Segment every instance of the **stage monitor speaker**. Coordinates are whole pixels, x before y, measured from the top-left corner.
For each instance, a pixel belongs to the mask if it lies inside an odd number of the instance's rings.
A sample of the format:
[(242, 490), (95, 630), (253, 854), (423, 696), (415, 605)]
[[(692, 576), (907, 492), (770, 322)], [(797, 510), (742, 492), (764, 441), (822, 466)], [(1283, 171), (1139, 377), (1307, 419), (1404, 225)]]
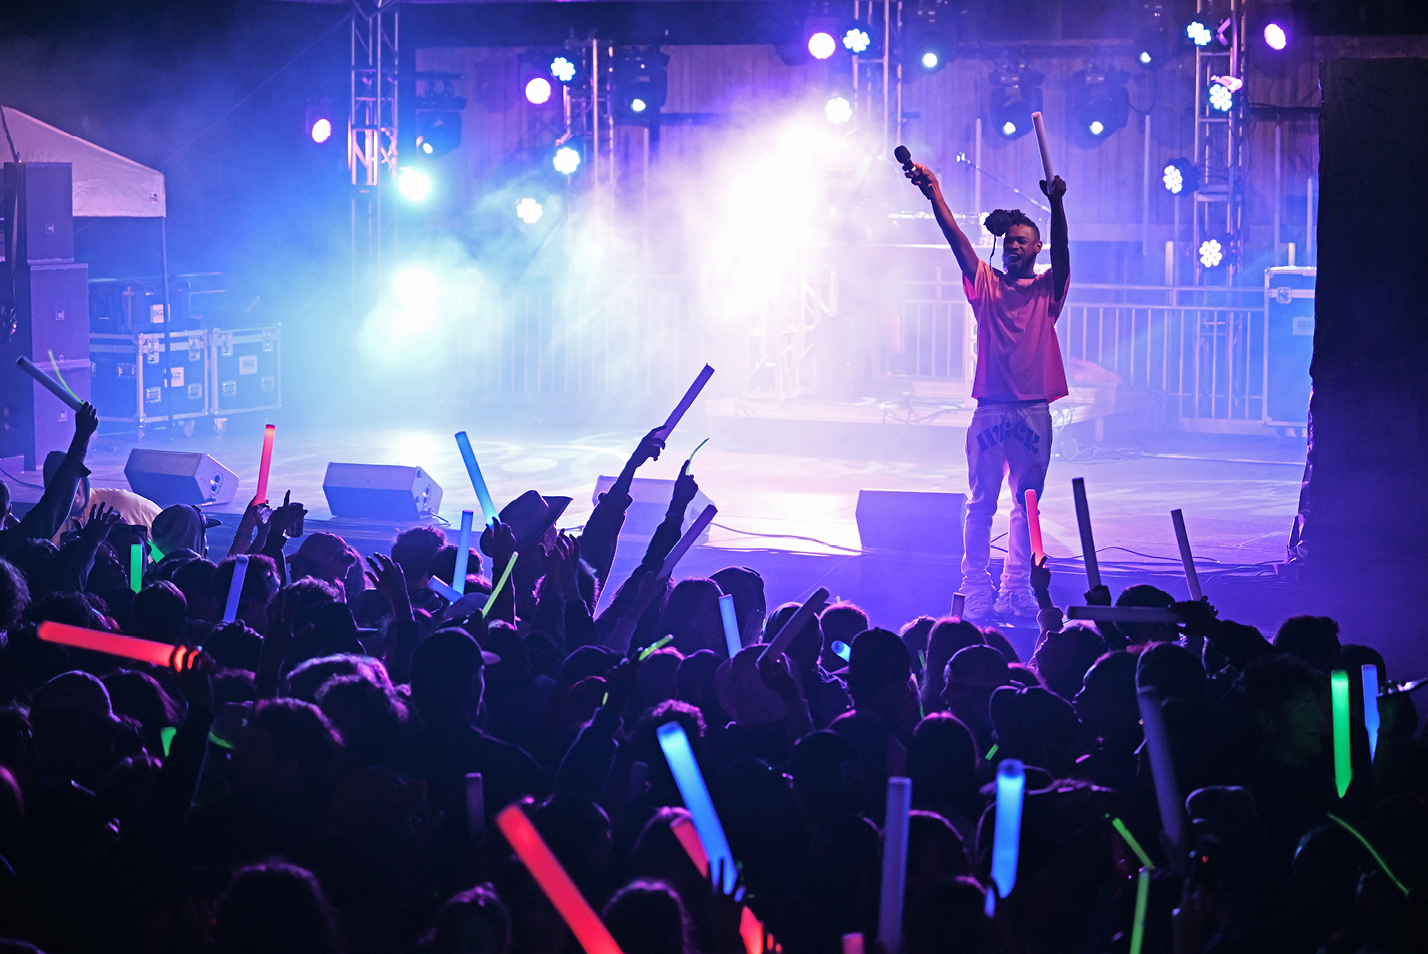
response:
[(8, 256), (12, 268), (31, 263), (74, 261), (72, 167), (69, 163), (25, 162), (3, 164), (4, 209), (16, 210), (15, 221), (6, 223), (6, 248), (13, 251)]
[(438, 513), (443, 493), (442, 489), (429, 474), (420, 467), (329, 462), (324, 478), (323, 489), (333, 517), (344, 517), (416, 521)]
[(238, 494), (240, 480), (236, 474), (205, 453), (136, 448), (130, 452), (124, 471), (133, 492), (148, 498), (163, 507), (179, 504), (224, 504), (232, 502)]
[[(632, 500), (620, 533), (620, 540), (631, 542), (648, 542), (664, 519), (669, 506), (675, 481), (666, 479), (634, 478), (631, 484), (630, 493)], [(686, 528), (712, 501), (700, 490), (685, 511), (684, 524)], [(598, 477), (592, 503), (598, 504), (602, 494), (606, 493), (615, 482), (615, 477), (602, 475)], [(702, 543), (708, 539), (707, 528), (695, 542)]]
[(859, 490), (856, 518), (862, 549), (960, 558), (963, 550), (963, 518), (967, 497), (960, 493), (863, 490)]

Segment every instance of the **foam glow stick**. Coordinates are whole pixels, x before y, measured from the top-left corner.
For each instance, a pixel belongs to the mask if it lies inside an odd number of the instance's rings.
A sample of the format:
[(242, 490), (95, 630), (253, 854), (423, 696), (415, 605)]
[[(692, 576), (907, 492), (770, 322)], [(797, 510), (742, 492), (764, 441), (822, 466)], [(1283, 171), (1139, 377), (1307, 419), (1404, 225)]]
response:
[(675, 721), (660, 726), (657, 730), (657, 738), (698, 834), (706, 856), (718, 871), (722, 862), (723, 881), (722, 890), (726, 895), (733, 891), (738, 875), (736, 864), (684, 729)]
[(665, 559), (660, 572), (660, 578), (671, 576), (676, 566), (688, 550), (694, 545), (695, 541), (704, 531), (717, 513), (717, 508), (711, 503), (697, 516)]
[(1050, 184), (1054, 178), (1054, 174), (1049, 151), (1048, 143), (1044, 126), (1043, 116), (1040, 111), (1032, 112), (1032, 119), (1037, 139), (1046, 182)]
[(1348, 676), (1345, 670), (1334, 670), (1331, 674), (1331, 693), (1334, 771), (1338, 797), (1343, 798), (1352, 780), (1352, 768), (1350, 746), (1350, 702)]
[(464, 593), (470, 550), (470, 546), (474, 516), (472, 511), (462, 510), (455, 565), (453, 572), (452, 587), (460, 592)]
[(29, 375), (38, 383), (47, 389), (69, 407), (77, 411), (82, 407), (82, 402), (70, 393), (54, 379), (48, 375), (25, 356), (19, 356), (16, 362), (16, 366)]
[(1022, 762), (1013, 758), (1000, 761), (997, 771), (994, 836), (991, 863), (992, 884), (987, 893), (986, 914), (992, 916), (998, 896), (1005, 899), (1011, 892), (1016, 882), (1022, 815), (1025, 790), (1025, 770)]
[(1143, 867), (1138, 871), (1137, 882), (1137, 888), (1132, 932), (1129, 950), (1129, 954), (1141, 954), (1144, 938), (1144, 927), (1147, 908), (1151, 873), (1149, 869)]
[(498, 519), (498, 513), (491, 498), (485, 481), (478, 464), (467, 433), (463, 431), (456, 433), (455, 438), (484, 516), (486, 526), (489, 526)]
[(1066, 611), (1069, 619), (1081, 619), (1119, 623), (1172, 624), (1183, 622), (1181, 618), (1170, 610), (1155, 607), (1111, 606), (1069, 606)]
[(865, 947), (864, 936), (860, 933), (851, 933), (842, 935), (842, 954), (865, 954)]
[(1371, 763), (1375, 755), (1379, 730), (1381, 723), (1377, 699), (1379, 690), (1378, 670), (1375, 664), (1369, 663), (1362, 666), (1361, 671), (1364, 711), (1363, 709), (1364, 722), (1368, 735)]
[(681, 816), (675, 819), (669, 827), (702, 876), (708, 877), (709, 867), (707, 857), (704, 852), (702, 844), (690, 818)]
[(673, 641), (673, 635), (668, 635), (658, 640), (657, 640), (641, 650), (638, 656), (638, 660), (642, 662), (661, 649)]
[(730, 659), (734, 658), (743, 647), (736, 617), (734, 599), (733, 595), (720, 595), (719, 600), (720, 614), (725, 636), (728, 655)]
[(482, 618), (486, 619), (490, 610), (495, 604), (496, 600), (510, 576), (518, 558), (518, 554), (513, 553), (486, 603), (482, 609)]
[(275, 425), (267, 424), (265, 429), (256, 489), (254, 499), (256, 503), (267, 503), (267, 492), (275, 435)]
[(143, 560), (144, 556), (142, 543), (133, 543), (130, 549), (130, 587), (133, 592), (138, 593), (142, 587)]
[(834, 641), (831, 646), (833, 653), (846, 662), (850, 660), (851, 651), (851, 647), (847, 644), (841, 641)]
[(1089, 589), (1094, 589), (1101, 585), (1101, 581), (1094, 542), (1085, 487), (1083, 478), (1074, 478), (1072, 482), (1073, 494)]
[(1141, 867), (1153, 871), (1155, 867), (1151, 860), (1140, 844), (1121, 819), (1112, 817), (1112, 826), (1120, 835), (1139, 860)]
[(53, 350), (48, 348), (47, 353), (50, 360), (51, 369), (55, 378), (64, 390), (72, 397), (79, 401), (78, 396), (70, 386), (68, 385), (58, 367), (58, 363)]
[(821, 587), (805, 601), (768, 644), (761, 654), (758, 661), (761, 665), (765, 658), (784, 652), (795, 637), (814, 616), (830, 595), (826, 588)]
[(1362, 833), (1341, 818), (1332, 813), (1326, 813), (1327, 817), (1342, 827), (1357, 839), (1362, 846), (1366, 849), (1380, 868), (1392, 882), (1405, 896), (1409, 894), (1409, 889), (1392, 871), (1378, 852)]
[(1036, 490), (1028, 489), (1025, 493), (1025, 501), (1030, 542), (1035, 562), (1039, 563), (1044, 553)]
[(1152, 773), (1163, 830), (1176, 850), (1183, 848), (1183, 805), (1179, 793), (1168, 735), (1164, 723), (1161, 698), (1153, 689), (1141, 689), (1137, 695), (1145, 740), (1150, 758)]
[(1203, 594), (1200, 586), (1184, 521), (1182, 511), (1178, 509), (1170, 511), (1184, 570), (1187, 584), (1192, 599), (1198, 601), (1202, 599)]
[(175, 663), (181, 664), (193, 650), (183, 646), (178, 646), (101, 631), (92, 630), (44, 620), (38, 627), (38, 637), (44, 641), (105, 653), (165, 667)]
[(966, 594), (959, 592), (954, 593), (951, 610), (951, 615), (958, 619), (962, 618), (965, 607)]
[(659, 438), (666, 440), (696, 399), (714, 373), (714, 369), (706, 363), (659, 431)]
[(463, 594), (437, 577), (432, 575), (427, 582), (427, 587), (447, 599), (449, 603), (454, 603), (461, 598)]
[(893, 776), (888, 777), (885, 821), (883, 839), (881, 892), (879, 908), (878, 937), (884, 951), (893, 954), (900, 951), (902, 946), (901, 927), (903, 915), (909, 832), (909, 819), (912, 783), (909, 778)]
[(476, 837), (485, 831), (484, 809), (484, 796), (483, 777), (481, 773), (467, 773), (464, 778), (465, 784), (465, 801), (466, 805), (469, 837)]
[(170, 752), (172, 741), (177, 731), (177, 727), (165, 726), (160, 729), (159, 733), (164, 757), (168, 757)]
[(587, 954), (620, 954), (620, 949), (611, 935), (519, 806), (514, 804), (503, 809), (496, 817), (496, 824), (518, 856), (570, 928)]
[(235, 559), (232, 579), (227, 598), (223, 620), (226, 623), (235, 621), (240, 602), (249, 559), (248, 554), (240, 554)]

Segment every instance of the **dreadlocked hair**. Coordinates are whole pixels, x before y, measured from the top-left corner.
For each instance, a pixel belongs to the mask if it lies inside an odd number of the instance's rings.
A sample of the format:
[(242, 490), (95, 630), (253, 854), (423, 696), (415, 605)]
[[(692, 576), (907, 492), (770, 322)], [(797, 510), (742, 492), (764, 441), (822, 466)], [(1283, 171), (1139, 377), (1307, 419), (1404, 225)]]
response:
[(1039, 226), (1019, 209), (1009, 210), (998, 209), (988, 215), (984, 224), (986, 229), (995, 236), (1000, 237), (1008, 233), (1011, 227), (1019, 225), (1027, 226), (1035, 230), (1039, 239)]

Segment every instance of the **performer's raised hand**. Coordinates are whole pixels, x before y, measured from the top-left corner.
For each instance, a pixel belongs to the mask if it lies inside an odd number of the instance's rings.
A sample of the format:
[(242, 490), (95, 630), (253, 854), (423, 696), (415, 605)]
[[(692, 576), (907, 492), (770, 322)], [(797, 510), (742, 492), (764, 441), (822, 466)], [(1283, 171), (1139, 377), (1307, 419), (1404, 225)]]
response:
[(1053, 180), (1049, 183), (1044, 180), (1039, 181), (1042, 192), (1049, 198), (1054, 199), (1062, 198), (1066, 192), (1066, 184), (1060, 176), (1054, 176)]
[(913, 162), (910, 169), (905, 170), (904, 175), (921, 190), (925, 197), (932, 199), (938, 194), (939, 184), (936, 176), (929, 168), (922, 164)]

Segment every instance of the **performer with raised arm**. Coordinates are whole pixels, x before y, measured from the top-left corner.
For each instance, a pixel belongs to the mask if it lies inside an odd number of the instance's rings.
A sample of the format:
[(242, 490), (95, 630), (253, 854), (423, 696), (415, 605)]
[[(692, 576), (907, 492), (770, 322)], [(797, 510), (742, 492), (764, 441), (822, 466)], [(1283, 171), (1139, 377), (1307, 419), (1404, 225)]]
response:
[[(997, 210), (987, 217), (986, 226), (994, 236), (1004, 236), (1001, 270), (979, 259), (971, 241), (959, 228), (943, 197), (936, 177), (926, 166), (908, 161), (904, 173), (930, 201), (936, 218), (958, 262), (977, 323), (976, 367), (971, 395), (978, 401), (966, 439), (970, 496), (965, 517), (962, 591), (966, 594), (965, 617), (974, 619), (996, 614), (1035, 617), (1038, 607), (1030, 586), (1030, 550), (1024, 492), (1032, 488), (1040, 499), (1050, 458), (1052, 427), (1049, 403), (1069, 393), (1055, 328), (1065, 297), (1069, 275), (1067, 227), (1063, 204), (1066, 185), (1059, 176), (1040, 183), (1052, 206), (1050, 270), (1038, 275), (1033, 266), (1043, 246), (1038, 226), (1019, 210)], [(989, 572), (990, 532), (1005, 473), (1013, 495), (1008, 551), (998, 592)]]

